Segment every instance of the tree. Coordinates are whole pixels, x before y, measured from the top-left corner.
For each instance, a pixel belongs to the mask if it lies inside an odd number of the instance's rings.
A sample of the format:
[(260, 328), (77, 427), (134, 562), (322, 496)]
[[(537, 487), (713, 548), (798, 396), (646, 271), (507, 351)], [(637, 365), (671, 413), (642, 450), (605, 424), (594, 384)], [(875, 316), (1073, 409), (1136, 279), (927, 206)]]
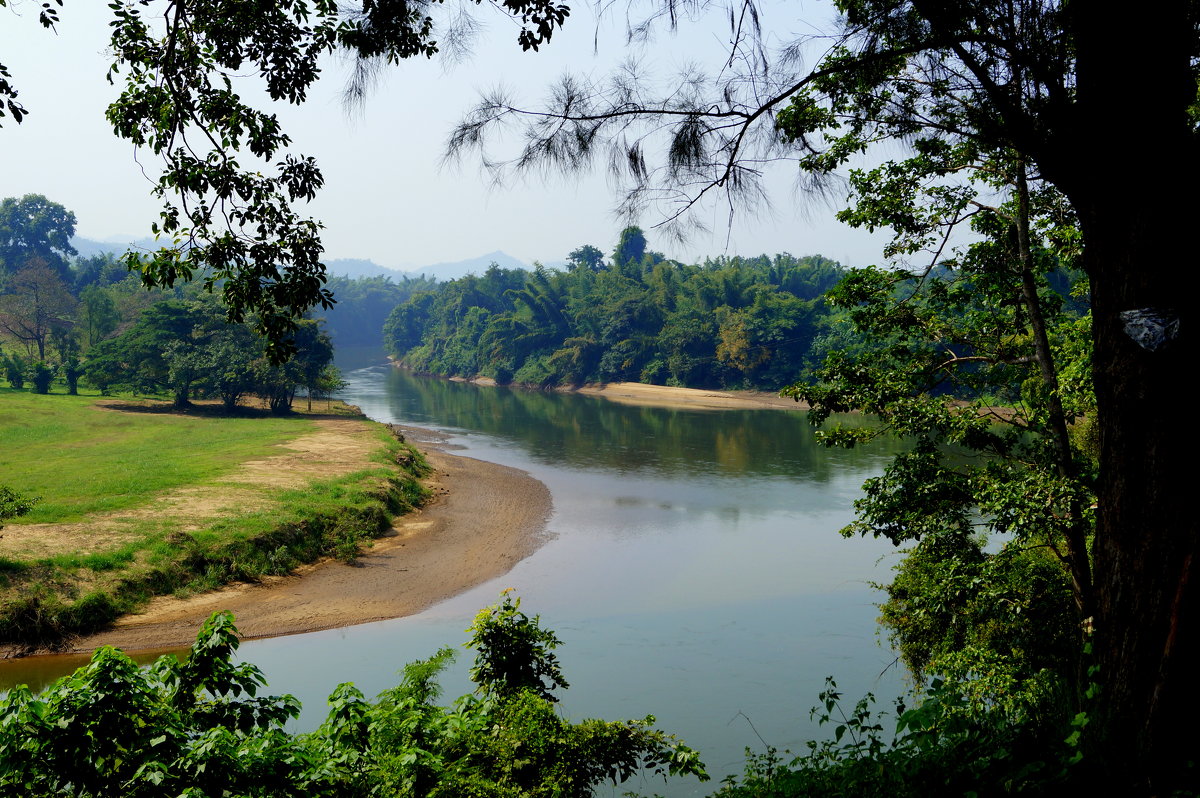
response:
[[(1034, 192), (1022, 189), (1021, 161), (968, 148), (924, 148), (924, 152), (854, 176), (857, 204), (841, 215), (848, 222), (895, 230), (889, 252), (914, 252), (943, 237), (946, 220), (968, 219), (982, 239), (951, 251), (941, 249), (924, 270), (855, 269), (826, 298), (857, 335), (829, 349), (813, 383), (796, 385), (787, 393), (812, 403), (810, 419), (821, 423), (833, 412), (856, 407), (879, 418), (879, 428), (818, 433), (827, 443), (851, 446), (876, 435), (895, 434), (913, 441), (912, 449), (896, 457), (882, 476), (868, 481), (847, 534), (870, 534), (913, 546), (897, 571), (881, 616), (912, 672), (950, 680), (979, 706), (1001, 707), (1013, 717), (1061, 718), (1064, 706), (1079, 712), (1085, 620), (1094, 613), (1094, 588), (1087, 548), (1094, 531), (1095, 465), (1087, 431), (1095, 411), (1089, 370), (1091, 314), (1055, 291), (1049, 276), (1067, 273), (1083, 283), (1082, 274), (1067, 268), (1072, 217), (1058, 193), (1044, 186)], [(950, 194), (926, 178), (953, 163), (963, 178)], [(994, 206), (980, 201), (1015, 180), (1016, 196)], [(1005, 542), (985, 551), (979, 533)]]
[(624, 270), (633, 269), (640, 270), (642, 260), (646, 252), (646, 238), (640, 227), (630, 226), (622, 230), (619, 241), (612, 255), (611, 260), (616, 268)]
[(177, 408), (187, 405), (200, 362), (195, 350), (205, 332), (218, 323), (220, 310), (214, 302), (203, 303), (178, 300), (163, 300), (146, 309), (132, 326), (119, 336), (102, 341), (90, 349), (86, 371), (88, 381), (104, 390), (114, 385), (137, 392), (171, 391)]
[[(493, 95), (467, 116), (451, 140), (452, 153), (482, 147), (494, 127), (513, 121), (523, 129), (526, 143), (510, 164), (539, 169), (539, 152), (553, 152), (557, 163), (582, 170), (598, 152), (628, 165), (627, 209), (666, 196), (668, 220), (683, 222), (699, 200), (717, 190), (750, 202), (761, 196), (757, 167), (765, 158), (794, 157), (808, 176), (825, 177), (876, 141), (912, 142), (917, 138), (1011, 151), (1066, 198), (1079, 223), (1083, 244), (1081, 264), (1090, 279), (1100, 469), (1094, 555), (1096, 647), (1106, 707), (1088, 730), (1111, 753), (1106, 760), (1143, 789), (1171, 789), (1191, 754), (1178, 731), (1200, 708), (1189, 674), (1200, 668), (1200, 586), (1193, 577), (1200, 532), (1186, 496), (1192, 437), (1152, 408), (1177, 397), (1176, 380), (1197, 358), (1191, 306), (1178, 300), (1193, 293), (1198, 276), (1177, 258), (1187, 248), (1188, 204), (1150, 199), (1186, 196), (1197, 178), (1196, 99), (1197, 13), (1190, 2), (1162, 2), (1144, 11), (1154, 22), (1134, 30), (1098, 4), (1009, 0), (841, 0), (842, 31), (810, 71), (796, 66), (803, 42), (774, 59), (763, 44), (762, 17), (747, 1), (729, 9), (733, 52), (718, 80), (707, 82), (694, 75), (661, 101), (626, 75), (607, 84), (569, 77), (555, 94), (561, 104), (531, 116), (503, 96)], [(1099, 131), (1110, 130), (1117, 96), (1167, 169), (1154, 168), (1137, 147), (1111, 147)], [(651, 131), (669, 129), (659, 162), (650, 159)]]
[(303, 320), (298, 323), (294, 337), (295, 354), (286, 363), (277, 364), (264, 354), (253, 363), (255, 378), (255, 392), (266, 400), (273, 413), (286, 413), (291, 411), (297, 388), (303, 386), (311, 391), (320, 389), (322, 378), (333, 359), (333, 347), (329, 336), (322, 330), (319, 321)]
[(603, 267), (603, 253), (597, 248), (591, 245), (584, 244), (567, 255), (568, 268), (573, 269), (585, 268), (594, 271), (600, 271)]
[(6, 276), (16, 272), (35, 259), (50, 267), (63, 281), (71, 278), (71, 272), (66, 259), (77, 254), (70, 242), (75, 233), (75, 215), (62, 206), (41, 195), (28, 194), (19, 199), (10, 197), (0, 201), (0, 286)]
[(121, 316), (112, 293), (99, 285), (90, 284), (80, 292), (79, 318), (79, 326), (85, 346), (88, 350), (115, 331), (121, 320)]
[(0, 297), (0, 329), (36, 348), (39, 360), (45, 361), (47, 340), (53, 331), (70, 325), (77, 304), (60, 277), (41, 261), (35, 258), (13, 275), (9, 282), (9, 293)]

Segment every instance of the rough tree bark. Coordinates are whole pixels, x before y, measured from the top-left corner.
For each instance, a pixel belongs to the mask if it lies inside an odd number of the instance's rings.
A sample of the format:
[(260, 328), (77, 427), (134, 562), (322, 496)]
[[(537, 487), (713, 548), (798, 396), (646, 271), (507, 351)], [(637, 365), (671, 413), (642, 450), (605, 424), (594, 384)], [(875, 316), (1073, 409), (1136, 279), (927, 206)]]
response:
[[(1185, 396), (1185, 377), (1199, 364), (1194, 307), (1198, 274), (1188, 250), (1198, 175), (1195, 138), (1187, 110), (1197, 93), (1190, 61), (1195, 27), (1186, 2), (1160, 2), (1142, 12), (1154, 25), (1134, 26), (1101, 4), (1075, 3), (1078, 93), (1072, 135), (1075, 151), (1052, 167), (1079, 214), (1085, 242), (1084, 262), (1091, 279), (1094, 333), (1094, 370), (1100, 431), (1101, 482), (1094, 556), (1097, 589), (1096, 645), (1106, 713), (1099, 718), (1109, 762), (1117, 763), (1145, 792), (1163, 792), (1179, 784), (1186, 761), (1195, 757), (1194, 738), (1180, 732), (1200, 715), (1200, 693), (1193, 683), (1200, 670), (1196, 567), (1198, 536), (1193, 474), (1196, 449), (1194, 427), (1173, 410)], [(1130, 335), (1130, 310), (1157, 314), (1167, 341), (1143, 347)]]

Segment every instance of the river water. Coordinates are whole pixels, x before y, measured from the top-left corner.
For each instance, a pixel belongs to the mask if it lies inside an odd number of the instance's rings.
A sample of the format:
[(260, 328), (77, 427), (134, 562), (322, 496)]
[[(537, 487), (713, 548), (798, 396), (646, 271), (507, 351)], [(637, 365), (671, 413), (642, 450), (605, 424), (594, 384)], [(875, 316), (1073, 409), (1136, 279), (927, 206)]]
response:
[[(397, 669), (446, 645), (459, 646), (473, 615), (507, 587), (517, 587), (526, 611), (537, 614), (565, 643), (558, 653), (571, 688), (562, 695), (562, 712), (571, 717), (640, 718), (653, 713), (659, 726), (699, 749), (714, 778), (741, 771), (745, 747), (803, 750), (803, 740), (829, 734), (810, 723), (809, 712), (827, 676), (834, 676), (850, 704), (866, 691), (874, 692), (885, 706), (906, 687), (894, 654), (878, 636), (875, 605), (881, 594), (868, 583), (888, 580), (897, 555), (886, 541), (840, 538), (864, 479), (876, 474), (896, 451), (885, 443), (848, 451), (818, 447), (803, 413), (768, 409), (720, 410), (632, 407), (591, 396), (534, 392), (421, 378), (383, 364), (349, 370), (342, 364), (349, 385), (340, 396), (378, 421), (427, 427), (445, 434), (461, 454), (524, 469), (548, 486), (554, 503), (545, 545), (505, 576), (410, 618), (243, 644), (241, 656), (264, 669), (272, 692), (293, 693), (306, 707), (296, 728), (312, 728), (324, 717), (326, 697), (340, 681), (354, 681), (369, 697), (398, 682)], [(638, 780), (614, 789), (675, 796), (705, 795), (713, 785)], [(447, 699), (469, 691), (467, 651), (443, 678)]]

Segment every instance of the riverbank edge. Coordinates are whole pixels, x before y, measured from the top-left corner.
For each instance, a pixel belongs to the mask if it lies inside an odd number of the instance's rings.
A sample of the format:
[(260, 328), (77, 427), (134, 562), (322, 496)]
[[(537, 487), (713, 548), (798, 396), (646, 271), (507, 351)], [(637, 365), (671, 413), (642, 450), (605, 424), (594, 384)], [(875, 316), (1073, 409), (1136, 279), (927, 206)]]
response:
[(350, 562), (362, 554), (362, 542), (385, 537), (393, 527), (395, 519), (423, 505), (433, 493), (422, 481), (432, 470), (421, 452), (407, 442), (398, 428), (370, 420), (355, 407), (347, 406), (362, 423), (388, 430), (391, 438), (384, 451), (390, 473), (363, 486), (350, 486), (345, 498), (336, 511), (314, 513), (285, 521), (258, 535), (205, 548), (196, 545), (192, 535), (182, 535), (177, 556), (167, 564), (117, 581), (107, 588), (93, 590), (67, 603), (56, 591), (38, 589), (36, 580), (20, 598), (7, 602), (0, 610), (0, 659), (71, 651), (76, 640), (95, 634), (144, 609), (155, 598), (167, 596), (201, 579), (207, 583), (202, 595), (231, 584), (296, 573), (311, 564), (335, 558)]
[(492, 378), (481, 375), (469, 378), (414, 371), (395, 358), (388, 358), (392, 366), (410, 371), (414, 374), (487, 387), (502, 387), (562, 393), (576, 393), (595, 396), (622, 404), (651, 407), (714, 409), (769, 409), (807, 412), (810, 408), (808, 404), (767, 391), (703, 389), (658, 385), (634, 382), (588, 383), (577, 386), (566, 385), (547, 387), (532, 384), (514, 383), (501, 384)]
[(420, 450), (431, 469), (422, 482), (430, 497), (422, 506), (403, 516), (351, 565), (331, 558), (303, 566), (290, 575), (265, 578), (256, 583), (235, 583), (208, 593), (184, 599), (165, 597), (154, 599), (144, 612), (123, 617), (112, 628), (77, 640), (54, 654), (83, 655), (108, 644), (126, 651), (160, 653), (192, 644), (199, 626), (213, 611), (228, 610), (236, 615), (240, 640), (255, 640), (336, 629), (410, 616), (508, 573), (519, 562), (534, 553), (549, 539), (546, 528), (554, 506), (547, 486), (523, 470), (456, 454), (438, 431), (417, 427), (390, 425)]

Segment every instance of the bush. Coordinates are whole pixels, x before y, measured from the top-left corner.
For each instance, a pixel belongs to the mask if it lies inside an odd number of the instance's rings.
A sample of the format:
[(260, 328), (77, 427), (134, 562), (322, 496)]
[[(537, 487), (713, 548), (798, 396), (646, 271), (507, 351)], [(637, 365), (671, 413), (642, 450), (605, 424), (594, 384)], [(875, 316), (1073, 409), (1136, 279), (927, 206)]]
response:
[(48, 364), (43, 361), (38, 361), (33, 363), (29, 367), (29, 375), (33, 392), (39, 394), (48, 394), (51, 385), (55, 376), (56, 370)]
[(26, 370), (28, 365), (24, 359), (19, 355), (15, 354), (9, 354), (3, 357), (3, 367), (6, 378), (11, 388), (19, 390), (24, 388)]
[(1045, 725), (1024, 722), (996, 707), (981, 710), (951, 685), (935, 680), (914, 709), (897, 704), (894, 735), (884, 738), (885, 714), (874, 711), (874, 698), (869, 694), (848, 713), (842, 710), (841, 695), (833, 679), (827, 679), (826, 690), (820, 694), (821, 704), (811, 712), (820, 724), (833, 726), (833, 739), (808, 742), (806, 754), (787, 760), (773, 747), (758, 755), (747, 750), (747, 769), (740, 780), (731, 777), (713, 798), (775, 798), (837, 796), (892, 798), (943, 796), (1059, 795), (1073, 792), (1067, 785), (1087, 780), (1088, 774), (1079, 764), (1078, 735), (1070, 735), (1071, 728), (1087, 721), (1084, 715)]
[[(35, 696), (22, 685), (0, 700), (0, 794), (100, 796), (221, 795), (288, 796), (353, 796), (386, 795), (452, 798), (584, 797), (605, 780), (624, 781), (641, 769), (707, 778), (695, 752), (650, 725), (654, 720), (569, 723), (536, 691), (481, 680), (479, 694), (460, 697), (451, 708), (435, 705), (440, 689), (434, 679), (454, 654), (448, 649), (405, 667), (403, 683), (369, 703), (353, 685), (343, 684), (332, 693), (328, 718), (313, 734), (290, 734), (283, 726), (299, 715), (300, 703), (290, 696), (256, 696), (265, 681), (256, 666), (235, 662), (238, 640), (232, 614), (223, 611), (207, 620), (185, 660), (167, 654), (145, 670), (111, 646), (98, 649), (89, 664)], [(527, 650), (513, 640), (550, 637), (506, 597), (500, 606), (481, 614), (477, 626), (506, 651)], [(478, 657), (491, 662), (498, 652), (480, 647)]]

